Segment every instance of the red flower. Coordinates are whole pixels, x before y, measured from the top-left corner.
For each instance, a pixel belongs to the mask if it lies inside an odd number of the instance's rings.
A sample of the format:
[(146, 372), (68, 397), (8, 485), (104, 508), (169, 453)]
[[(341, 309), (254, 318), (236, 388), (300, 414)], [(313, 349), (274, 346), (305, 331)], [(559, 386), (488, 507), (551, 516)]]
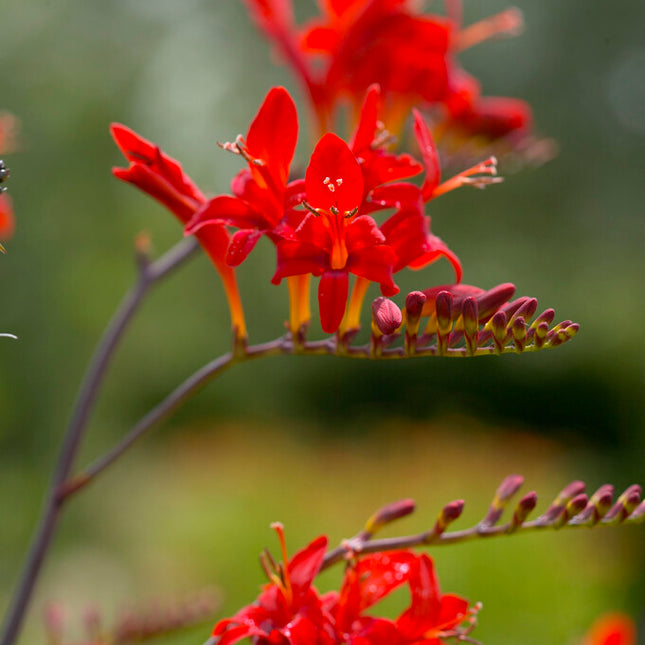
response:
[[(19, 124), (18, 121), (12, 114), (5, 112), (0, 112), (0, 154), (10, 153), (16, 149), (16, 141)], [(6, 240), (12, 237), (15, 229), (15, 219), (11, 199), (3, 192), (3, 188), (0, 186), (0, 240)], [(8, 177), (9, 172), (0, 159), (0, 184)]]
[(363, 175), (358, 161), (347, 145), (334, 134), (328, 133), (317, 143), (305, 176), (305, 193), (310, 210), (293, 233), (293, 237), (281, 240), (278, 244), (278, 264), (273, 280), (276, 285), (284, 277), (308, 273), (321, 277), (318, 294), (321, 324), (325, 333), (333, 333), (338, 329), (346, 307), (348, 292), (348, 273), (379, 283), (385, 296), (399, 292), (392, 279), (392, 270), (397, 257), (392, 248), (385, 244), (385, 238), (372, 218), (358, 213), (363, 197)]
[(298, 127), (296, 107), (288, 92), (281, 86), (270, 90), (250, 126), (246, 139), (239, 137), (234, 144), (224, 144), (225, 148), (243, 156), (248, 161), (248, 168), (241, 171), (232, 182), (232, 195), (220, 195), (203, 204), (186, 225), (186, 235), (208, 230), (212, 226), (230, 225), (241, 229), (233, 235), (226, 256), (228, 266), (236, 266), (243, 262), (263, 234), (267, 234), (276, 242), (279, 236), (279, 227), (286, 213), (301, 202), (302, 182), (294, 182), (287, 187), (288, 174), (297, 141)]
[[(264, 587), (258, 599), (231, 618), (220, 621), (214, 628), (212, 644), (231, 645), (243, 638), (251, 637), (256, 645), (439, 645), (439, 639), (465, 634), (472, 628), (478, 607), (470, 608), (466, 599), (450, 594), (441, 594), (432, 559), (425, 554), (418, 556), (407, 550), (377, 553), (356, 559), (346, 570), (340, 592), (332, 592), (320, 596), (312, 584), (323, 562), (327, 540), (323, 535), (287, 560), (282, 525), (274, 525), (278, 533), (286, 566), (273, 564), (274, 572), (268, 572), (272, 582)], [(411, 598), (410, 606), (394, 621), (368, 615), (367, 610), (404, 583), (409, 586)], [(469, 627), (461, 628), (462, 623), (469, 623)]]
[[(347, 570), (340, 594), (327, 596), (326, 605), (335, 622), (336, 631), (341, 642), (368, 645), (410, 645), (415, 644), (438, 645), (440, 638), (457, 635), (461, 624), (472, 620), (476, 612), (476, 608), (469, 609), (469, 601), (452, 594), (441, 594), (432, 559), (424, 554), (418, 556), (409, 551), (395, 551), (365, 556)], [(394, 621), (368, 616), (363, 612), (403, 584), (408, 584), (411, 596), (411, 605)]]
[(327, 548), (327, 537), (320, 536), (288, 560), (282, 526), (277, 523), (274, 527), (278, 533), (283, 553), (284, 564), (271, 574), (272, 582), (266, 585), (255, 603), (244, 608), (232, 618), (219, 621), (212, 632), (219, 645), (231, 645), (243, 638), (252, 637), (255, 645), (331, 645), (335, 642), (333, 628), (328, 614), (324, 611), (321, 598), (311, 584), (319, 571)]
[(583, 641), (583, 645), (636, 645), (636, 626), (633, 619), (628, 615), (621, 613), (607, 613), (596, 620)]
[(415, 12), (413, 0), (323, 0), (321, 15), (310, 22), (298, 34), (290, 0), (246, 0), (249, 9), (258, 24), (275, 43), (306, 87), (323, 132), (328, 129), (338, 104), (347, 98), (358, 111), (365, 91), (375, 82), (380, 85), (384, 95), (384, 109), (391, 127), (398, 131), (410, 108), (417, 106), (432, 108), (445, 105), (445, 128), (457, 128), (464, 135), (482, 135), (493, 140), (511, 133), (526, 133), (530, 127), (531, 113), (527, 104), (514, 99), (482, 98), (478, 82), (461, 70), (455, 60), (457, 52), (497, 35), (518, 33), (522, 18), (516, 10), (511, 9), (464, 28), (461, 24), (460, 2), (451, 2), (448, 17)]
[[(129, 162), (129, 168), (113, 168), (113, 173), (117, 178), (136, 186), (164, 205), (184, 224), (206, 203), (206, 197), (183, 170), (178, 162), (166, 154), (156, 145), (148, 141), (127, 127), (119, 124), (112, 124), (111, 133), (117, 145)], [(229, 233), (224, 225), (219, 225), (200, 232), (196, 237), (211, 259), (221, 277), (228, 300), (233, 326), (239, 339), (246, 336), (246, 327), (234, 271), (228, 266), (224, 260), (230, 241)]]

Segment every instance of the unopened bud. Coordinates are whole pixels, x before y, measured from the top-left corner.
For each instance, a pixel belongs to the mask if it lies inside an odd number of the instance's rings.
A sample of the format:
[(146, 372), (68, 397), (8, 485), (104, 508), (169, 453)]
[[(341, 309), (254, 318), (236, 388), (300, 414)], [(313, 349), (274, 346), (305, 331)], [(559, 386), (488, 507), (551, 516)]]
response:
[(447, 291), (441, 291), (436, 298), (436, 312), (438, 328), (440, 333), (445, 334), (449, 333), (452, 327), (453, 301), (453, 297), (451, 293)]
[(420, 291), (413, 291), (408, 294), (405, 301), (406, 317), (406, 321), (408, 334), (413, 335), (417, 333), (420, 319), (422, 314), (423, 307), (427, 299), (426, 295)]
[(366, 523), (364, 531), (371, 535), (379, 530), (392, 521), (399, 519), (411, 514), (415, 509), (415, 504), (414, 500), (409, 498), (396, 501), (384, 506), (375, 513)]
[(622, 493), (614, 505), (607, 513), (603, 522), (614, 523), (619, 523), (625, 520), (638, 506), (641, 500), (642, 488), (638, 485), (631, 485)]
[(515, 292), (516, 288), (512, 283), (503, 283), (487, 291), (477, 298), (480, 319), (485, 319), (490, 316), (512, 297)]
[(552, 504), (559, 505), (566, 505), (570, 500), (584, 492), (586, 487), (586, 483), (576, 480), (564, 487)]
[(593, 494), (589, 500), (585, 509), (575, 517), (572, 523), (577, 524), (582, 524), (592, 526), (598, 523), (606, 514), (612, 505), (614, 487), (610, 485), (603, 485)]
[(514, 318), (511, 326), (511, 330), (515, 346), (518, 351), (522, 351), (524, 347), (527, 332), (525, 319), (521, 316)]
[(460, 517), (463, 511), (464, 505), (465, 504), (464, 500), (456, 500), (449, 503), (443, 508), (438, 517), (432, 532), (432, 536), (436, 537), (442, 534), (446, 530), (449, 525)]
[(401, 311), (395, 303), (387, 298), (383, 297), (378, 297), (372, 302), (373, 323), (381, 334), (386, 335), (393, 334), (401, 326), (402, 320), (402, 316)]
[(566, 507), (566, 519), (568, 520), (573, 518), (579, 514), (584, 511), (588, 503), (588, 499), (587, 495), (583, 493), (574, 497), (574, 498), (570, 500)]
[(508, 532), (513, 532), (519, 528), (524, 523), (531, 512), (536, 508), (538, 500), (536, 492), (532, 491), (525, 495), (518, 503), (515, 509), (514, 513)]
[(642, 501), (631, 514), (628, 519), (631, 522), (637, 523), (641, 523), (645, 522), (645, 501)]
[(488, 527), (492, 526), (498, 522), (509, 501), (517, 492), (522, 485), (524, 480), (522, 476), (518, 475), (510, 475), (505, 478), (496, 491), (494, 498), (485, 517), (479, 526)]

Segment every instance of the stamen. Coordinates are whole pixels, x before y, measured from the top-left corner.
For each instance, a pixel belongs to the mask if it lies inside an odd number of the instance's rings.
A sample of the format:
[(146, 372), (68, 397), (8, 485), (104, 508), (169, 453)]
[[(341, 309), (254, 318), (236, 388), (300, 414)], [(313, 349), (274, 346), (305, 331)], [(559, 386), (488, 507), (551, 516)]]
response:
[(301, 203), (304, 207), (314, 215), (316, 216), (320, 216), (320, 215), (319, 211), (310, 205), (304, 200)]
[(337, 215), (339, 214), (339, 210), (337, 207), (333, 206), (330, 207), (330, 211), (333, 215)]
[(523, 19), (522, 12), (517, 8), (512, 7), (506, 10), (475, 23), (461, 30), (456, 37), (456, 49), (461, 50), (469, 48), (486, 40), (497, 37), (511, 37), (519, 35), (523, 28)]
[(346, 218), (350, 218), (354, 216), (358, 212), (359, 208), (357, 207), (356, 207), (350, 211), (347, 211), (344, 216)]
[(464, 171), (439, 185), (431, 194), (430, 198), (436, 197), (462, 186), (467, 185), (480, 189), (492, 184), (502, 183), (503, 178), (497, 176), (497, 161), (496, 157), (492, 156), (487, 159)]
[(288, 556), (286, 548), (283, 525), (279, 522), (271, 523), (271, 527), (277, 532), (279, 538), (283, 560), (282, 566), (278, 567), (278, 570), (284, 584), (283, 590), (288, 604), (291, 604), (293, 597), (293, 593), (288, 570)]

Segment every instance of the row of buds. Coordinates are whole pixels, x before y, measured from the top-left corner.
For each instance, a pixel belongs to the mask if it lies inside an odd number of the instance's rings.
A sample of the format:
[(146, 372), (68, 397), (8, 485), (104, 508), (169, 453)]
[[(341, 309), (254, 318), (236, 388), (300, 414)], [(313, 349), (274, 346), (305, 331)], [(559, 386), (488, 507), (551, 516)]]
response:
[[(516, 505), (510, 522), (504, 527), (506, 532), (513, 532), (519, 529), (561, 528), (565, 526), (593, 526), (597, 524), (619, 524), (624, 522), (637, 523), (645, 522), (645, 501), (641, 501), (642, 489), (639, 485), (631, 485), (613, 502), (614, 487), (608, 484), (602, 485), (590, 497), (585, 493), (586, 485), (581, 481), (573, 481), (562, 489), (544, 512), (535, 520), (527, 521), (529, 514), (535, 509), (538, 500), (536, 492), (531, 492), (523, 496)], [(498, 490), (486, 516), (478, 526), (478, 530), (484, 533), (490, 531), (500, 519), (505, 508), (522, 485), (524, 479), (518, 475), (511, 475), (504, 480)]]
[[(568, 320), (552, 326), (555, 313), (553, 309), (546, 309), (532, 321), (537, 309), (536, 298), (523, 297), (510, 301), (515, 291), (515, 285), (507, 283), (486, 291), (469, 285), (448, 285), (409, 293), (402, 311), (391, 301), (382, 297), (375, 300), (372, 307), (372, 355), (379, 355), (387, 344), (391, 343), (404, 327), (404, 350), (406, 355), (472, 356), (533, 351), (555, 347), (573, 338), (579, 329), (579, 325)], [(421, 321), (427, 317), (425, 328), (421, 332)]]

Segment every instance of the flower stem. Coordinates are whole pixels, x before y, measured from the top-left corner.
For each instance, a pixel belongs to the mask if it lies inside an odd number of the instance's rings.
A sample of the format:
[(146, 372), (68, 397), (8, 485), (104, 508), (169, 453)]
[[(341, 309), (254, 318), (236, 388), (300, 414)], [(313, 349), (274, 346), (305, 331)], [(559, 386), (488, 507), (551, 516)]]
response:
[(32, 543), (20, 576), (16, 591), (5, 618), (0, 640), (0, 645), (11, 645), (17, 637), (39, 573), (56, 528), (64, 498), (60, 495), (61, 487), (69, 476), (99, 390), (118, 343), (150, 287), (184, 262), (197, 250), (197, 243), (193, 240), (182, 240), (157, 261), (150, 263), (146, 256), (138, 255), (139, 276), (137, 282), (125, 296), (105, 330), (95, 350), (81, 384), (49, 487)]

